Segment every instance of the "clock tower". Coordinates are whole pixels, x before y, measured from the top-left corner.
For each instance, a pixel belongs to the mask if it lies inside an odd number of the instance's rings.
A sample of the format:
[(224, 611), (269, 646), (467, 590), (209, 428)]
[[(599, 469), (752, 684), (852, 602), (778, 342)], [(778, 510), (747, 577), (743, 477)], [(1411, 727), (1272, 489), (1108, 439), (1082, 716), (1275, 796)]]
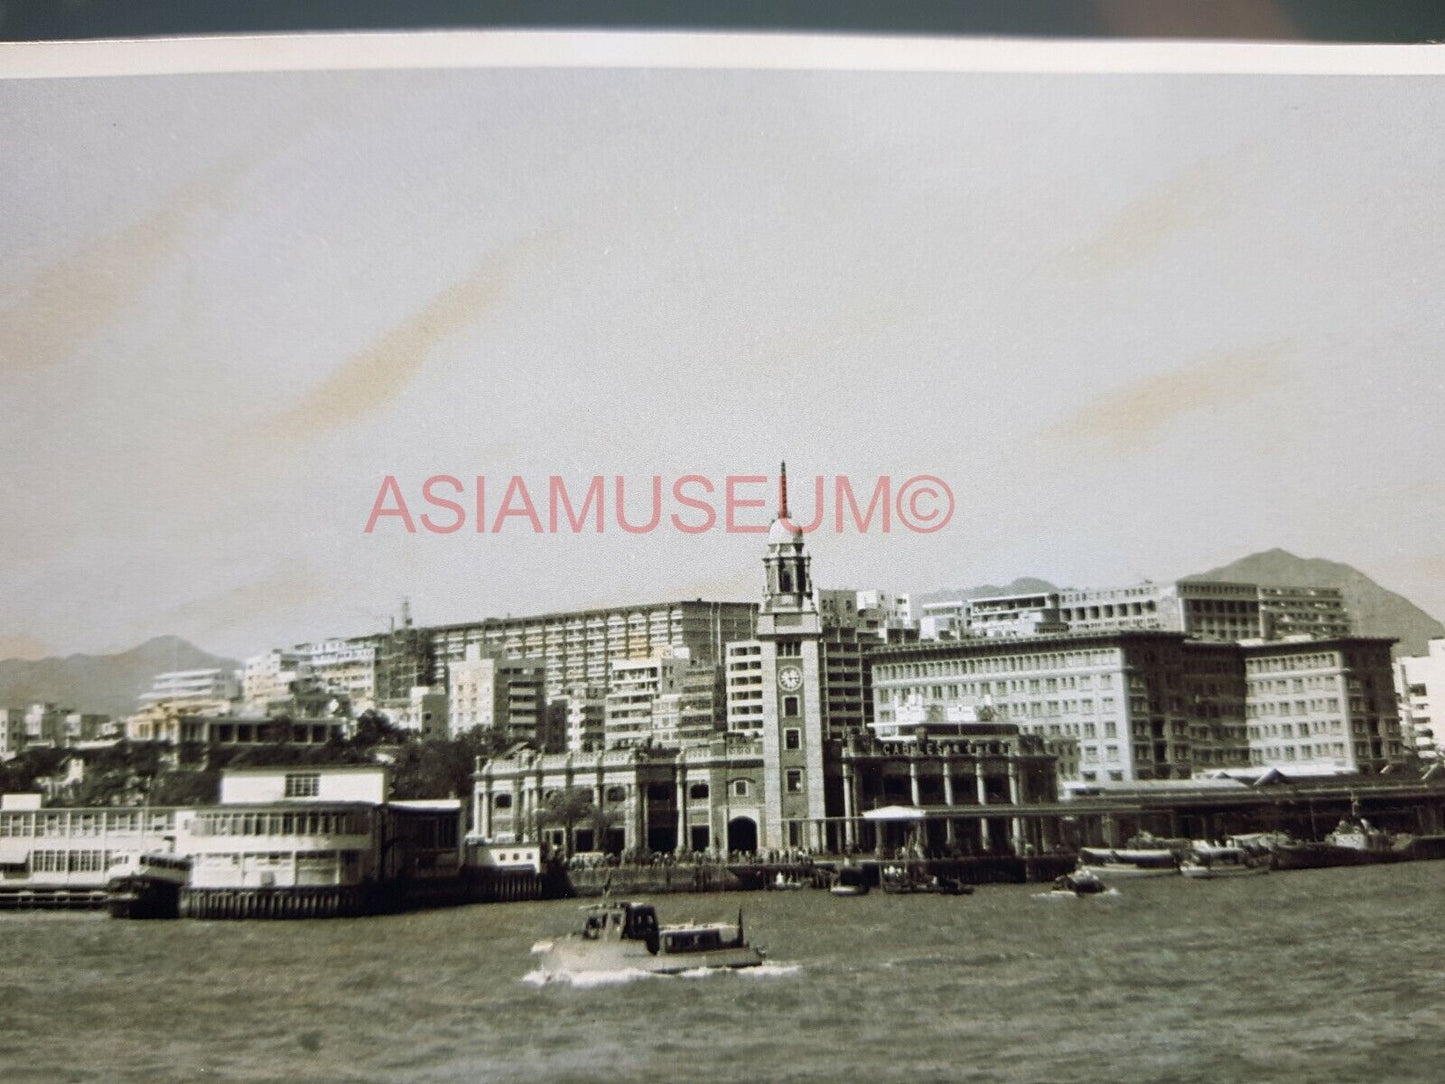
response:
[(802, 530), (791, 521), (788, 510), (786, 464), (780, 470), (778, 514), (770, 525), (765, 559), (766, 589), (758, 616), (757, 635), (762, 651), (763, 714), (761, 728), (765, 774), (763, 839), (766, 847), (798, 847), (821, 851), (824, 845), (823, 660), (820, 644), (822, 632)]

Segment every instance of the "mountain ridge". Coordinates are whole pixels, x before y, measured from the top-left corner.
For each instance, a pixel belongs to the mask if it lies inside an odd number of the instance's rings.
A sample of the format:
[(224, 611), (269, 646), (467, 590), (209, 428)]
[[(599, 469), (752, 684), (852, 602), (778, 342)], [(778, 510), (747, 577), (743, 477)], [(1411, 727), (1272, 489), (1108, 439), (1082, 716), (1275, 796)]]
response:
[(38, 659), (0, 659), (0, 707), (20, 708), (37, 701), (49, 702), (70, 710), (118, 716), (136, 711), (138, 695), (148, 689), (155, 674), (173, 670), (221, 668), (234, 671), (240, 664), (235, 660), (211, 654), (178, 636), (162, 635), (122, 652), (106, 654), (75, 653)]

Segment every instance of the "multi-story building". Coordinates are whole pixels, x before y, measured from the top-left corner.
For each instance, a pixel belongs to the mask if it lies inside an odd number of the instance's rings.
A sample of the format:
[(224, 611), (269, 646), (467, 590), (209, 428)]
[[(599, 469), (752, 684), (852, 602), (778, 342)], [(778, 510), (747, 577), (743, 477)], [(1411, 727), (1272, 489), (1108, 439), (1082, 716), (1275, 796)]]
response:
[(977, 637), (1030, 636), (1069, 631), (1060, 615), (1060, 597), (1058, 593), (1032, 593), (1001, 596), (985, 596), (968, 600), (964, 605), (966, 634)]
[(376, 669), (376, 647), (370, 644), (356, 644), (340, 638), (299, 645), (294, 650), (298, 654), (305, 673), (315, 679), (326, 691), (346, 695), (355, 711), (359, 711), (374, 704), (377, 694)]
[(230, 710), (231, 703), (241, 696), (241, 684), (235, 672), (216, 668), (166, 672), (154, 676), (150, 689), (138, 697), (142, 710), (163, 705), (180, 708), (191, 708), (216, 712)]
[(690, 664), (682, 673), (680, 685), (676, 691), (660, 695), (653, 705), (653, 736), (656, 743), (680, 747), (709, 744), (725, 730), (725, 685), (723, 679), (723, 667), (706, 664)]
[(475, 728), (499, 729), (516, 740), (536, 740), (543, 725), (546, 706), (544, 667), (541, 661), (484, 654), (479, 645), (472, 645), (465, 658), (451, 664), (448, 691), (449, 729), (453, 735)]
[(19, 754), (26, 746), (26, 710), (22, 708), (0, 708), (0, 759), (8, 760)]
[(1258, 638), (1261, 634), (1259, 593), (1257, 585), (1199, 580), (1183, 580), (1166, 583), (1146, 583), (1120, 588), (1061, 591), (1059, 595), (1059, 617), (1074, 632), (1096, 632), (1135, 629), (1158, 629), (1181, 632), (1192, 638), (1231, 641)]
[(1136, 631), (995, 640), (982, 639), (882, 649), (873, 656), (874, 730), (882, 739), (904, 739), (920, 725), (932, 733), (979, 718), (1004, 719), (1043, 739), (1060, 759), (1061, 777), (1083, 783), (1189, 778), (1197, 773), (1261, 765), (1304, 774), (1377, 772), (1402, 759), (1402, 745), (1394, 721), (1387, 639), (1236, 643), (1188, 640), (1182, 633)]
[(1061, 776), (1085, 783), (1190, 777), (1197, 759), (1215, 766), (1243, 766), (1249, 763), (1242, 732), (1230, 735), (1237, 744), (1200, 733), (1186, 699), (1187, 645), (1181, 634), (1154, 632), (1118, 632), (1025, 638), (990, 638), (882, 649), (873, 656), (874, 730), (881, 739), (900, 738), (923, 718), (931, 733), (935, 723), (963, 724), (973, 719), (1007, 722), (1040, 739), (1060, 761)]
[(540, 660), (544, 666), (547, 695), (560, 697), (577, 686), (606, 687), (613, 659), (642, 659), (661, 648), (686, 649), (694, 663), (721, 663), (727, 643), (752, 638), (758, 609), (754, 603), (690, 601), (553, 613), (534, 617), (504, 618), (424, 629), (429, 642), (433, 683), (447, 684), (447, 667), (464, 658), (468, 645), (478, 645), (484, 653)]
[(444, 674), (439, 681), (434, 675), (430, 636), (427, 630), (415, 627), (411, 622), (409, 608), (404, 606), (401, 625), (386, 632), (353, 638), (347, 642), (356, 647), (370, 648), (373, 652), (375, 695), (380, 700), (398, 700), (408, 697), (412, 688), (432, 684), (445, 685)]
[(605, 687), (594, 687), (582, 685), (568, 690), (565, 696), (552, 702), (564, 716), (564, 751), (571, 753), (589, 752), (603, 748), (605, 740)]
[(878, 590), (819, 589), (817, 593), (817, 604), (825, 630), (844, 629), (853, 630), (883, 641), (905, 640), (916, 634), (917, 626), (913, 620), (909, 596)]
[(1260, 604), (1261, 624), (1260, 634), (1267, 639), (1283, 639), (1299, 636), (1321, 639), (1348, 637), (1352, 631), (1352, 623), (1340, 589), (1323, 587), (1280, 587), (1260, 585), (1257, 589)]
[(272, 702), (284, 700), (291, 694), (293, 685), (305, 671), (302, 654), (298, 650), (273, 649), (246, 659), (241, 672), (241, 697), (246, 711), (265, 711)]
[(446, 739), (450, 733), (449, 699), (446, 691), (430, 686), (412, 686), (407, 697), (377, 701), (377, 710), (384, 714), (393, 725), (402, 729), (416, 732), (424, 739)]
[(1350, 634), (1350, 619), (1340, 591), (1330, 588), (1278, 587), (1204, 580), (1183, 580), (1165, 583), (1147, 582), (1126, 587), (1036, 592), (925, 603), (919, 630), (922, 640), (938, 640), (985, 636), (1030, 636), (1061, 632), (1090, 633), (1154, 630), (1181, 632), (1195, 640), (1236, 641), (1298, 637), (1335, 638)]
[(1440, 699), (1445, 705), (1445, 638), (1431, 638), (1425, 655), (1400, 657), (1395, 664), (1395, 684), (1402, 737), (1407, 749), (1420, 759), (1434, 762), (1445, 756), (1445, 728), (1434, 721), (1439, 709), (1433, 708), (1433, 700)]
[(1406, 753), (1400, 729), (1390, 649), (1393, 639), (1350, 637), (1330, 640), (1265, 643), (1243, 647), (1247, 686), (1246, 703), (1251, 763), (1309, 774), (1375, 772), (1404, 761)]
[(685, 652), (663, 647), (646, 659), (616, 659), (611, 662), (607, 693), (605, 697), (604, 742), (608, 749), (626, 748), (651, 743), (654, 739), (654, 712), (658, 699), (663, 696), (681, 695), (683, 676), (692, 662)]

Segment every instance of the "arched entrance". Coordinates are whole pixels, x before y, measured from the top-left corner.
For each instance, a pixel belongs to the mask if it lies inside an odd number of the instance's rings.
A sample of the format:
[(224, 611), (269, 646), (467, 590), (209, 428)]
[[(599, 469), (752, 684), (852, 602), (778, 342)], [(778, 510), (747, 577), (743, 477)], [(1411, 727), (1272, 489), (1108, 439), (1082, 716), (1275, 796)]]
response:
[(758, 831), (756, 822), (751, 817), (739, 816), (729, 821), (727, 827), (727, 847), (730, 852), (753, 852), (757, 850), (758, 842)]

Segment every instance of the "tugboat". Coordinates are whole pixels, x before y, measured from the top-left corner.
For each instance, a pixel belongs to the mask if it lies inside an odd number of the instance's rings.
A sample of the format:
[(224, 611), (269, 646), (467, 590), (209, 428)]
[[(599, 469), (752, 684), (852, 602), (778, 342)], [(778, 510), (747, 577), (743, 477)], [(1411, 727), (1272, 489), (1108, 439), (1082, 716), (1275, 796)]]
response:
[(633, 970), (656, 974), (675, 974), (702, 968), (738, 969), (760, 966), (764, 961), (763, 953), (745, 940), (741, 909), (736, 923), (660, 925), (653, 906), (621, 901), (608, 901), (584, 908), (583, 928), (564, 937), (535, 943), (531, 948), (543, 973), (549, 978), (584, 973)]
[(174, 919), (179, 917), (179, 901), (181, 889), (187, 884), (192, 864), (190, 858), (170, 853), (121, 854), (112, 863), (107, 872), (107, 908), (111, 917), (137, 919)]
[(1087, 869), (1080, 869), (1071, 873), (1065, 874), (1055, 879), (1050, 895), (1059, 895), (1079, 897), (1102, 894), (1108, 891), (1108, 887), (1102, 879)]

